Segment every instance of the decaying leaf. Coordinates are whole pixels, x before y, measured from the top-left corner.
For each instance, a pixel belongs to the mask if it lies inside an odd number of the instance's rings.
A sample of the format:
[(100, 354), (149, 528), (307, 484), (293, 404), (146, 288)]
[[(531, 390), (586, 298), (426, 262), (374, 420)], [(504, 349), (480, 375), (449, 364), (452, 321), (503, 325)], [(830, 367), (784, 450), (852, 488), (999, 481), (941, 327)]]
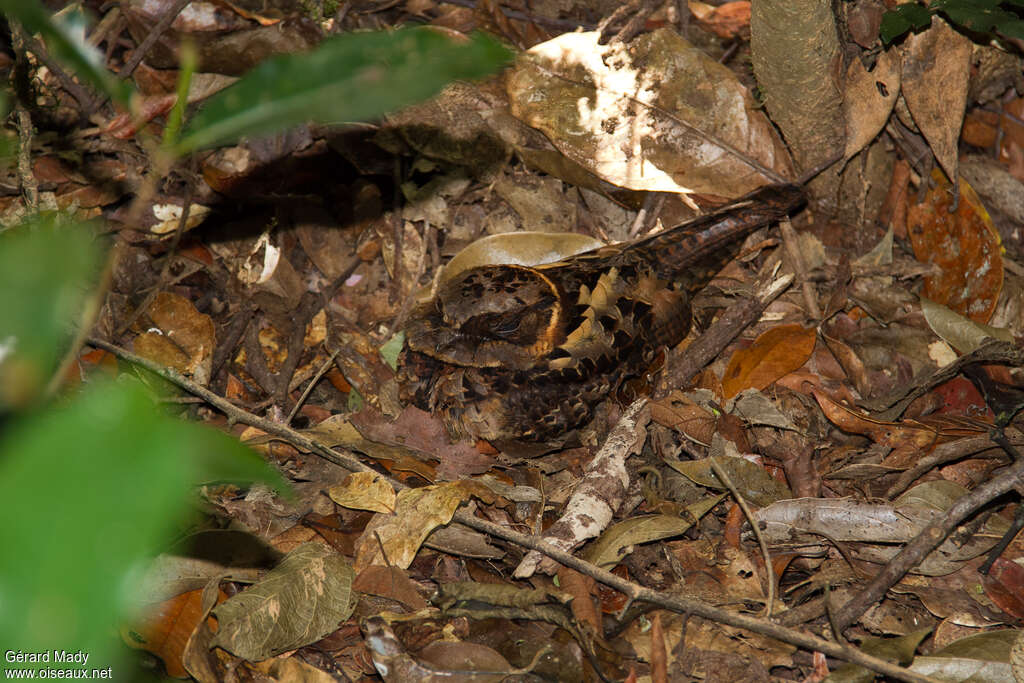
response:
[(633, 545), (644, 543), (680, 535), (692, 526), (694, 522), (720, 502), (725, 494), (708, 497), (685, 508), (691, 517), (683, 517), (672, 515), (638, 516), (617, 523), (608, 529), (591, 545), (584, 552), (583, 557), (597, 566), (606, 568), (618, 564), (624, 556), (630, 552)]
[(920, 33), (911, 33), (902, 52), (902, 93), (915, 123), (925, 137), (939, 163), (951, 179), (958, 176), (957, 143), (966, 105), (972, 48), (969, 38), (952, 29), (942, 18), (935, 16), (929, 29)]
[(366, 527), (357, 544), (354, 566), (357, 574), (372, 565), (408, 567), (411, 563), (423, 542), (434, 529), (449, 523), (458, 506), (469, 497), (466, 489), (457, 483), (403, 490), (398, 494), (394, 513), (378, 513)]
[[(714, 456), (714, 462), (721, 467), (742, 496), (758, 505), (768, 505), (775, 501), (792, 498), (792, 493), (786, 485), (771, 477), (764, 468), (742, 457), (730, 456)], [(719, 479), (710, 464), (710, 457), (701, 460), (685, 461), (667, 461), (672, 468), (689, 478), (697, 484), (718, 490), (727, 490), (727, 486)]]
[(310, 542), (291, 552), (259, 582), (215, 608), (214, 613), (220, 625), (213, 643), (245, 659), (259, 661), (316, 641), (337, 628), (339, 624), (350, 616), (354, 607), (354, 596), (351, 590), (354, 573), (348, 561), (324, 545)]
[(959, 199), (955, 213), (949, 213), (953, 203), (951, 186), (937, 172), (932, 176), (936, 186), (928, 191), (923, 202), (911, 205), (908, 210), (908, 234), (917, 260), (938, 265), (938, 273), (925, 278), (924, 296), (946, 306), (978, 323), (987, 323), (996, 305), (1003, 283), (1003, 269), (1000, 239), (985, 208), (968, 183), (961, 178)]
[(664, 29), (638, 37), (629, 47), (616, 41), (600, 46), (597, 33), (568, 33), (536, 46), (520, 59), (507, 80), (513, 115), (543, 132), (564, 155), (610, 183), (630, 189), (688, 194), (694, 192), (739, 196), (763, 184), (763, 176), (730, 150), (735, 149), (786, 176), (790, 165), (773, 130), (733, 73), (671, 31)]

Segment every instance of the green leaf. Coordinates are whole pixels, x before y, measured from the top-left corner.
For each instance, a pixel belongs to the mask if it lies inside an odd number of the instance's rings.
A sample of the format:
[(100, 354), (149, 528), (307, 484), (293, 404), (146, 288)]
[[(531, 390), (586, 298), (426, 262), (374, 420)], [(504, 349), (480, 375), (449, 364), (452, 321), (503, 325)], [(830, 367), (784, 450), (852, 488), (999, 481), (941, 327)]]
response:
[(101, 252), (88, 225), (75, 223), (58, 214), (32, 216), (20, 225), (0, 235), (0, 303), (0, 344), (7, 352), (0, 363), (0, 409), (22, 408), (32, 404), (44, 389), (73, 333), (72, 327), (87, 299), (89, 286), (96, 277)]
[(0, 12), (20, 22), (29, 34), (42, 34), (50, 52), (57, 58), (72, 67), (77, 75), (88, 81), (120, 104), (127, 106), (134, 89), (127, 83), (116, 79), (104, 66), (102, 53), (85, 41), (86, 17), (79, 11), (67, 11), (54, 16), (36, 0), (0, 0)]
[(998, 27), (1003, 23), (1016, 20), (1017, 16), (1010, 12), (996, 8), (972, 6), (968, 4), (951, 3), (944, 10), (944, 14), (955, 24), (976, 32), (990, 32)]
[(1020, 40), (1024, 40), (1024, 20), (1016, 19), (1012, 21), (1004, 22), (997, 27), (998, 32), (1003, 35)]
[(213, 97), (193, 119), (177, 148), (178, 154), (185, 154), (198, 148), (234, 141), (243, 136), (264, 134), (308, 122), (340, 123), (371, 119), (434, 95), (450, 80), (480, 78), (492, 72), (510, 59), (509, 51), (491, 38), (478, 34), (461, 44), (431, 28), (406, 28), (390, 32), (354, 33), (328, 38), (312, 53), (274, 57), (261, 64), (232, 86)]
[(89, 668), (111, 667), (120, 648), (116, 635), (117, 621), (135, 601), (131, 588), (144, 558), (157, 550), (186, 512), (188, 486), (199, 481), (243, 478), (247, 480), (263, 479), (284, 487), (281, 477), (233, 438), (198, 425), (179, 422), (156, 412), (145, 390), (135, 381), (126, 383), (100, 382), (65, 405), (12, 424), (0, 444), (0, 499), (8, 513), (0, 529), (0, 639), (11, 651), (40, 652), (55, 649), (90, 653)]
[(915, 3), (907, 3), (898, 6), (894, 9), (884, 13), (882, 17), (879, 34), (883, 43), (888, 44), (900, 36), (912, 30), (923, 29), (931, 24), (931, 14), (927, 8)]
[(379, 348), (379, 354), (386, 364), (393, 370), (397, 370), (398, 357), (404, 345), (405, 339), (404, 331), (400, 331), (395, 334)]

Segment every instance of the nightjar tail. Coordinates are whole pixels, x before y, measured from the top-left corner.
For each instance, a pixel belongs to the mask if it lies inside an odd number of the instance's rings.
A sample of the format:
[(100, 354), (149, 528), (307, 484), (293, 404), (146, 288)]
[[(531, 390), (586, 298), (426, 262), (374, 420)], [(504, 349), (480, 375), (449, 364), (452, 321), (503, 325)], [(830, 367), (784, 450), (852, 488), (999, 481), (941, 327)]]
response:
[(615, 260), (625, 262), (638, 261), (649, 265), (657, 276), (692, 294), (702, 289), (722, 268), (736, 257), (741, 247), (741, 238), (757, 229), (785, 218), (805, 201), (805, 194), (800, 186), (789, 184), (765, 186), (710, 213), (696, 218), (681, 225), (629, 244)]

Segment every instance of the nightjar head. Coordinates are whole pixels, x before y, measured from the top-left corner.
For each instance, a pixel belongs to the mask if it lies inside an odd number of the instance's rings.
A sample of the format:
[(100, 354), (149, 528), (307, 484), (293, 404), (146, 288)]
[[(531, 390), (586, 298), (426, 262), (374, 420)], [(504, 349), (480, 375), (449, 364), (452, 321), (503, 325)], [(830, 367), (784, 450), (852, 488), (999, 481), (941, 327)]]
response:
[(435, 299), (414, 315), (407, 333), (410, 348), (448, 363), (468, 367), (491, 367), (528, 368), (541, 359), (559, 343), (563, 328), (561, 294), (553, 281), (536, 269), (515, 265), (495, 265), (469, 269), (443, 284)]

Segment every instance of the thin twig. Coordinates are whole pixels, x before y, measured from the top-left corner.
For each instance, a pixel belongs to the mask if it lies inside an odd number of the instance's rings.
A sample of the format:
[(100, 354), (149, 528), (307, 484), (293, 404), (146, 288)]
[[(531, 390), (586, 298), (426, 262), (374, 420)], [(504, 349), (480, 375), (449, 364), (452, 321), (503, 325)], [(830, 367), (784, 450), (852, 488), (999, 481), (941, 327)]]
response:
[[(971, 456), (978, 457), (987, 457), (983, 452), (991, 450), (996, 450), (1001, 454), (988, 436), (964, 438), (937, 445), (931, 452), (918, 459), (911, 468), (901, 473), (894, 484), (886, 491), (885, 496), (886, 500), (893, 500), (904, 492), (923, 475), (935, 467)], [(1014, 440), (1021, 438), (1019, 432)]]
[[(18, 133), (17, 174), (26, 208), (31, 212), (35, 212), (38, 208), (39, 199), (38, 182), (34, 175), (32, 167), (31, 149), (33, 134), (32, 118), (22, 102), (22, 97), (30, 97), (30, 92), (19, 92), (14, 102)], [(29, 89), (29, 62), (25, 51), (27, 40), (24, 30), (18, 22), (11, 21), (11, 36), (16, 58), (16, 79), (21, 86), (17, 90)]]
[(325, 362), (321, 366), (316, 373), (310, 380), (307, 386), (283, 422), (286, 425), (290, 425), (295, 416), (321, 378), (323, 377), (333, 364), (334, 360), (339, 353), (336, 349)]
[(727, 611), (698, 600), (689, 599), (644, 587), (558, 549), (534, 536), (526, 535), (476, 517), (461, 509), (455, 514), (454, 520), (476, 530), (542, 553), (564, 565), (589, 576), (623, 593), (632, 602), (647, 602), (678, 613), (696, 615), (716, 622), (743, 629), (803, 648), (811, 652), (818, 651), (833, 657), (856, 664), (899, 680), (914, 683), (939, 683), (937, 679), (922, 675), (865, 653), (857, 649), (747, 615)]
[[(114, 344), (95, 338), (88, 338), (87, 343), (92, 346), (106, 350), (131, 363), (142, 367), (156, 374), (175, 385), (201, 398), (227, 416), (232, 421), (253, 426), (341, 467), (353, 472), (376, 472), (352, 455), (338, 452), (319, 443), (298, 431), (274, 421), (257, 416), (236, 406), (226, 399), (188, 379), (173, 369), (164, 367)], [(389, 483), (399, 489), (406, 488), (405, 484), (389, 479)]]
[(729, 490), (742, 510), (751, 527), (760, 547), (764, 560), (768, 585), (768, 592), (765, 619), (771, 619), (775, 600), (775, 593), (776, 579), (767, 543), (758, 523), (745, 499), (740, 493), (723, 467), (713, 458), (708, 458), (708, 462), (715, 474)]
[(157, 22), (127, 60), (120, 73), (122, 80), (130, 77), (135, 69), (141, 62), (155, 43), (159, 39), (181, 12), (192, 0), (176, 0), (173, 4), (166, 9)]
[[(30, 52), (57, 78), (62, 88), (68, 92), (78, 103), (82, 110), (81, 116), (86, 119), (96, 108), (95, 99), (86, 88), (79, 84), (66, 72), (61, 64), (51, 56), (43, 44), (30, 36), (26, 36), (20, 54), (24, 54), (24, 50)], [(19, 54), (19, 48), (15, 45), (15, 52)]]

